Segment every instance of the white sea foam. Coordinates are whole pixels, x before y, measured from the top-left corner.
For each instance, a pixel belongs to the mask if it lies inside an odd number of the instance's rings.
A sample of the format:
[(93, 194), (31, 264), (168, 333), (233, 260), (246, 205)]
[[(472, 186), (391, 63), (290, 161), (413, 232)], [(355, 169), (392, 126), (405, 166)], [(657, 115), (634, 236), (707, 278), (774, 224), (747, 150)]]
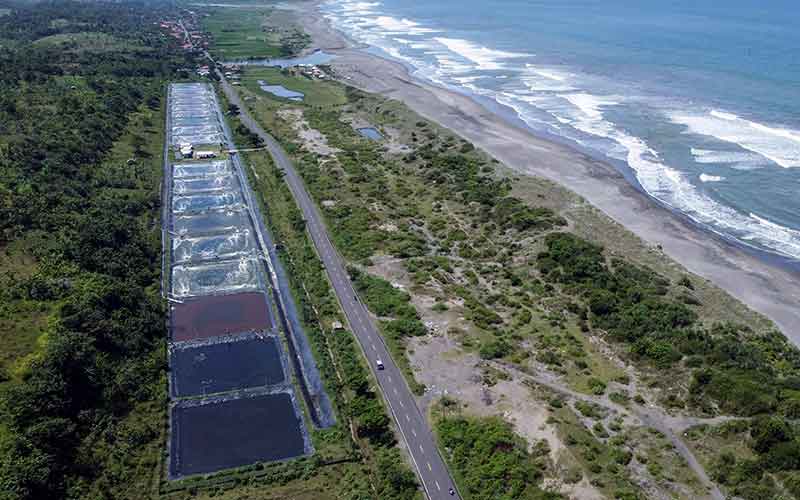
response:
[(382, 15), (375, 17), (372, 21), (376, 26), (383, 30), (385, 35), (396, 35), (405, 34), (416, 35), (430, 33), (436, 33), (437, 31), (431, 28), (423, 27), (418, 23), (404, 18), (400, 19), (389, 16)]
[(603, 108), (620, 104), (616, 98), (596, 96), (586, 93), (576, 93), (560, 94), (559, 96), (567, 101), (574, 107), (574, 111), (568, 114), (571, 116), (564, 117), (577, 129), (586, 133), (614, 139), (615, 130), (612, 124), (603, 118)]
[(699, 177), (700, 181), (705, 183), (708, 182), (719, 182), (725, 179), (724, 178), (724, 177), (705, 174), (706, 173), (702, 173)]
[(669, 117), (673, 122), (686, 126), (689, 133), (714, 137), (723, 141), (736, 144), (744, 149), (758, 154), (785, 168), (800, 167), (800, 132), (766, 125), (744, 119), (734, 114), (716, 110), (712, 110), (704, 114), (697, 115), (681, 113), (674, 113)]
[(569, 77), (569, 75), (555, 70), (549, 69), (545, 69), (537, 67), (531, 64), (526, 64), (526, 68), (531, 72), (548, 79), (553, 80), (560, 82), (566, 81)]
[(691, 148), (691, 153), (696, 163), (705, 164), (717, 164), (730, 165), (732, 168), (740, 170), (749, 170), (763, 167), (769, 160), (758, 154), (747, 151), (736, 151), (712, 150), (697, 148)]
[[(746, 215), (716, 201), (700, 191), (679, 171), (666, 165), (656, 152), (641, 139), (624, 132), (605, 119), (604, 110), (619, 103), (618, 98), (596, 96), (586, 93), (572, 93), (561, 96), (573, 105), (570, 125), (584, 132), (613, 140), (625, 150), (625, 160), (634, 171), (642, 188), (652, 196), (687, 215), (694, 220), (721, 234), (733, 234), (745, 242), (758, 244), (763, 247), (770, 248), (784, 255), (800, 259), (800, 232), (757, 218), (752, 214)], [(713, 182), (723, 179), (713, 176), (706, 176), (704, 182)]]
[(478, 69), (483, 70), (493, 70), (505, 68), (504, 60), (531, 56), (528, 54), (509, 52), (487, 48), (466, 40), (441, 37), (436, 37), (435, 40), (443, 45), (449, 50), (476, 64)]

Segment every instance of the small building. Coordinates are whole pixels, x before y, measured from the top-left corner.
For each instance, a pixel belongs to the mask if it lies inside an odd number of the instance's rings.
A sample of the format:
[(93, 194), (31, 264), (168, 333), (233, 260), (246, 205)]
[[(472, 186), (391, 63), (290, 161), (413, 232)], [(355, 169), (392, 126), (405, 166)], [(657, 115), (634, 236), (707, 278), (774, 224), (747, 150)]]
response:
[(205, 151), (197, 151), (196, 154), (196, 158), (201, 159), (208, 159), (215, 158), (217, 157), (217, 153), (213, 151), (203, 150)]
[(182, 158), (192, 158), (193, 156), (193, 148), (191, 144), (187, 143), (182, 143), (179, 147), (180, 154)]

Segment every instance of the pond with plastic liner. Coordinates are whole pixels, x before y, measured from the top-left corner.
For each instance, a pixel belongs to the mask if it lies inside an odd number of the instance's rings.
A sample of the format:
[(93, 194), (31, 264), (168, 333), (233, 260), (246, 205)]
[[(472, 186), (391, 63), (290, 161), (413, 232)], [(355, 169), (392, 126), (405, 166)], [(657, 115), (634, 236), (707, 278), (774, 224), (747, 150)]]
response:
[(248, 290), (257, 290), (263, 286), (260, 263), (254, 257), (243, 257), (237, 260), (191, 265), (179, 264), (172, 267), (172, 294), (178, 298)]
[(172, 229), (175, 234), (179, 236), (198, 236), (212, 234), (233, 232), (241, 229), (250, 227), (250, 222), (247, 214), (243, 206), (236, 209), (212, 211), (208, 211), (201, 214), (191, 215), (178, 215), (172, 218)]
[(205, 396), (230, 391), (285, 384), (287, 380), (283, 350), (279, 340), (276, 336), (263, 334), (251, 334), (225, 337), (199, 343), (174, 345), (170, 348), (171, 388), (173, 397)]
[(215, 210), (235, 207), (243, 205), (243, 199), (241, 193), (234, 191), (225, 191), (220, 193), (202, 194), (183, 196), (175, 196), (173, 199), (173, 213), (178, 214), (192, 212), (199, 212), (207, 210)]
[(311, 454), (313, 450), (293, 394), (287, 391), (244, 396), (237, 399), (225, 398), (214, 400), (184, 400), (174, 405), (171, 410), (172, 429), (170, 443), (169, 475), (173, 478), (206, 473), (262, 462), (282, 460)]
[(271, 302), (265, 292), (256, 291), (222, 295), (212, 295), (188, 298), (180, 302), (171, 305), (170, 323), (172, 340), (176, 342), (191, 341), (256, 331), (270, 331), (274, 329), (275, 323), (271, 313)]
[(200, 178), (194, 178), (176, 179), (173, 184), (173, 191), (177, 194), (186, 194), (215, 191), (234, 190), (238, 190), (239, 186), (238, 179), (232, 175), (219, 175), (217, 176), (211, 176)]
[(249, 229), (243, 229), (226, 234), (192, 237), (179, 237), (173, 239), (173, 262), (178, 263), (216, 259), (227, 259), (253, 253), (257, 248), (253, 235)]
[(233, 175), (233, 171), (229, 162), (225, 160), (213, 160), (215, 161), (204, 162), (186, 163), (173, 165), (173, 178), (178, 179), (196, 177), (200, 177), (226, 175)]

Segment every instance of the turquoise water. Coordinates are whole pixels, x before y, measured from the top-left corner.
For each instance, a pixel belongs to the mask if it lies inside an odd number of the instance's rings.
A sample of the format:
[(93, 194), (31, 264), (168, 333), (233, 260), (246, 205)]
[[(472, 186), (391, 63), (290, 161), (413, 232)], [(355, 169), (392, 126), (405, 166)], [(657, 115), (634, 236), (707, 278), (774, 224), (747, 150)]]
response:
[(800, 2), (781, 0), (736, 0), (717, 2), (635, 0), (623, 1), (575, 0), (503, 0), (488, 2), (441, 0), (434, 2), (399, 0), (368, 2), (332, 0), (322, 7), (335, 27), (409, 65), (418, 77), (506, 105), (534, 131), (554, 135), (624, 167), (645, 192), (714, 232), (753, 247), (800, 261), (800, 29)]

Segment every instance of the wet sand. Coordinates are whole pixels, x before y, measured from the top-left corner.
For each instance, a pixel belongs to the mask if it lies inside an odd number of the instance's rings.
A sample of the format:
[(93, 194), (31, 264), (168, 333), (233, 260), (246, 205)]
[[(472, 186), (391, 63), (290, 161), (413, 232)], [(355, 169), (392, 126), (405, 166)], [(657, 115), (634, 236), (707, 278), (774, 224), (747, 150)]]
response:
[(517, 172), (549, 179), (578, 194), (651, 246), (660, 246), (664, 253), (693, 273), (707, 279), (774, 322), (794, 344), (800, 346), (800, 273), (730, 243), (678, 216), (632, 186), (615, 167), (568, 147), (542, 138), (491, 111), (471, 98), (413, 78), (402, 64), (368, 53), (330, 26), (313, 3), (292, 5), (300, 23), (313, 39), (313, 49), (322, 49), (337, 56), (330, 64), (340, 79), (349, 85), (400, 100), (422, 116), (452, 130)]

